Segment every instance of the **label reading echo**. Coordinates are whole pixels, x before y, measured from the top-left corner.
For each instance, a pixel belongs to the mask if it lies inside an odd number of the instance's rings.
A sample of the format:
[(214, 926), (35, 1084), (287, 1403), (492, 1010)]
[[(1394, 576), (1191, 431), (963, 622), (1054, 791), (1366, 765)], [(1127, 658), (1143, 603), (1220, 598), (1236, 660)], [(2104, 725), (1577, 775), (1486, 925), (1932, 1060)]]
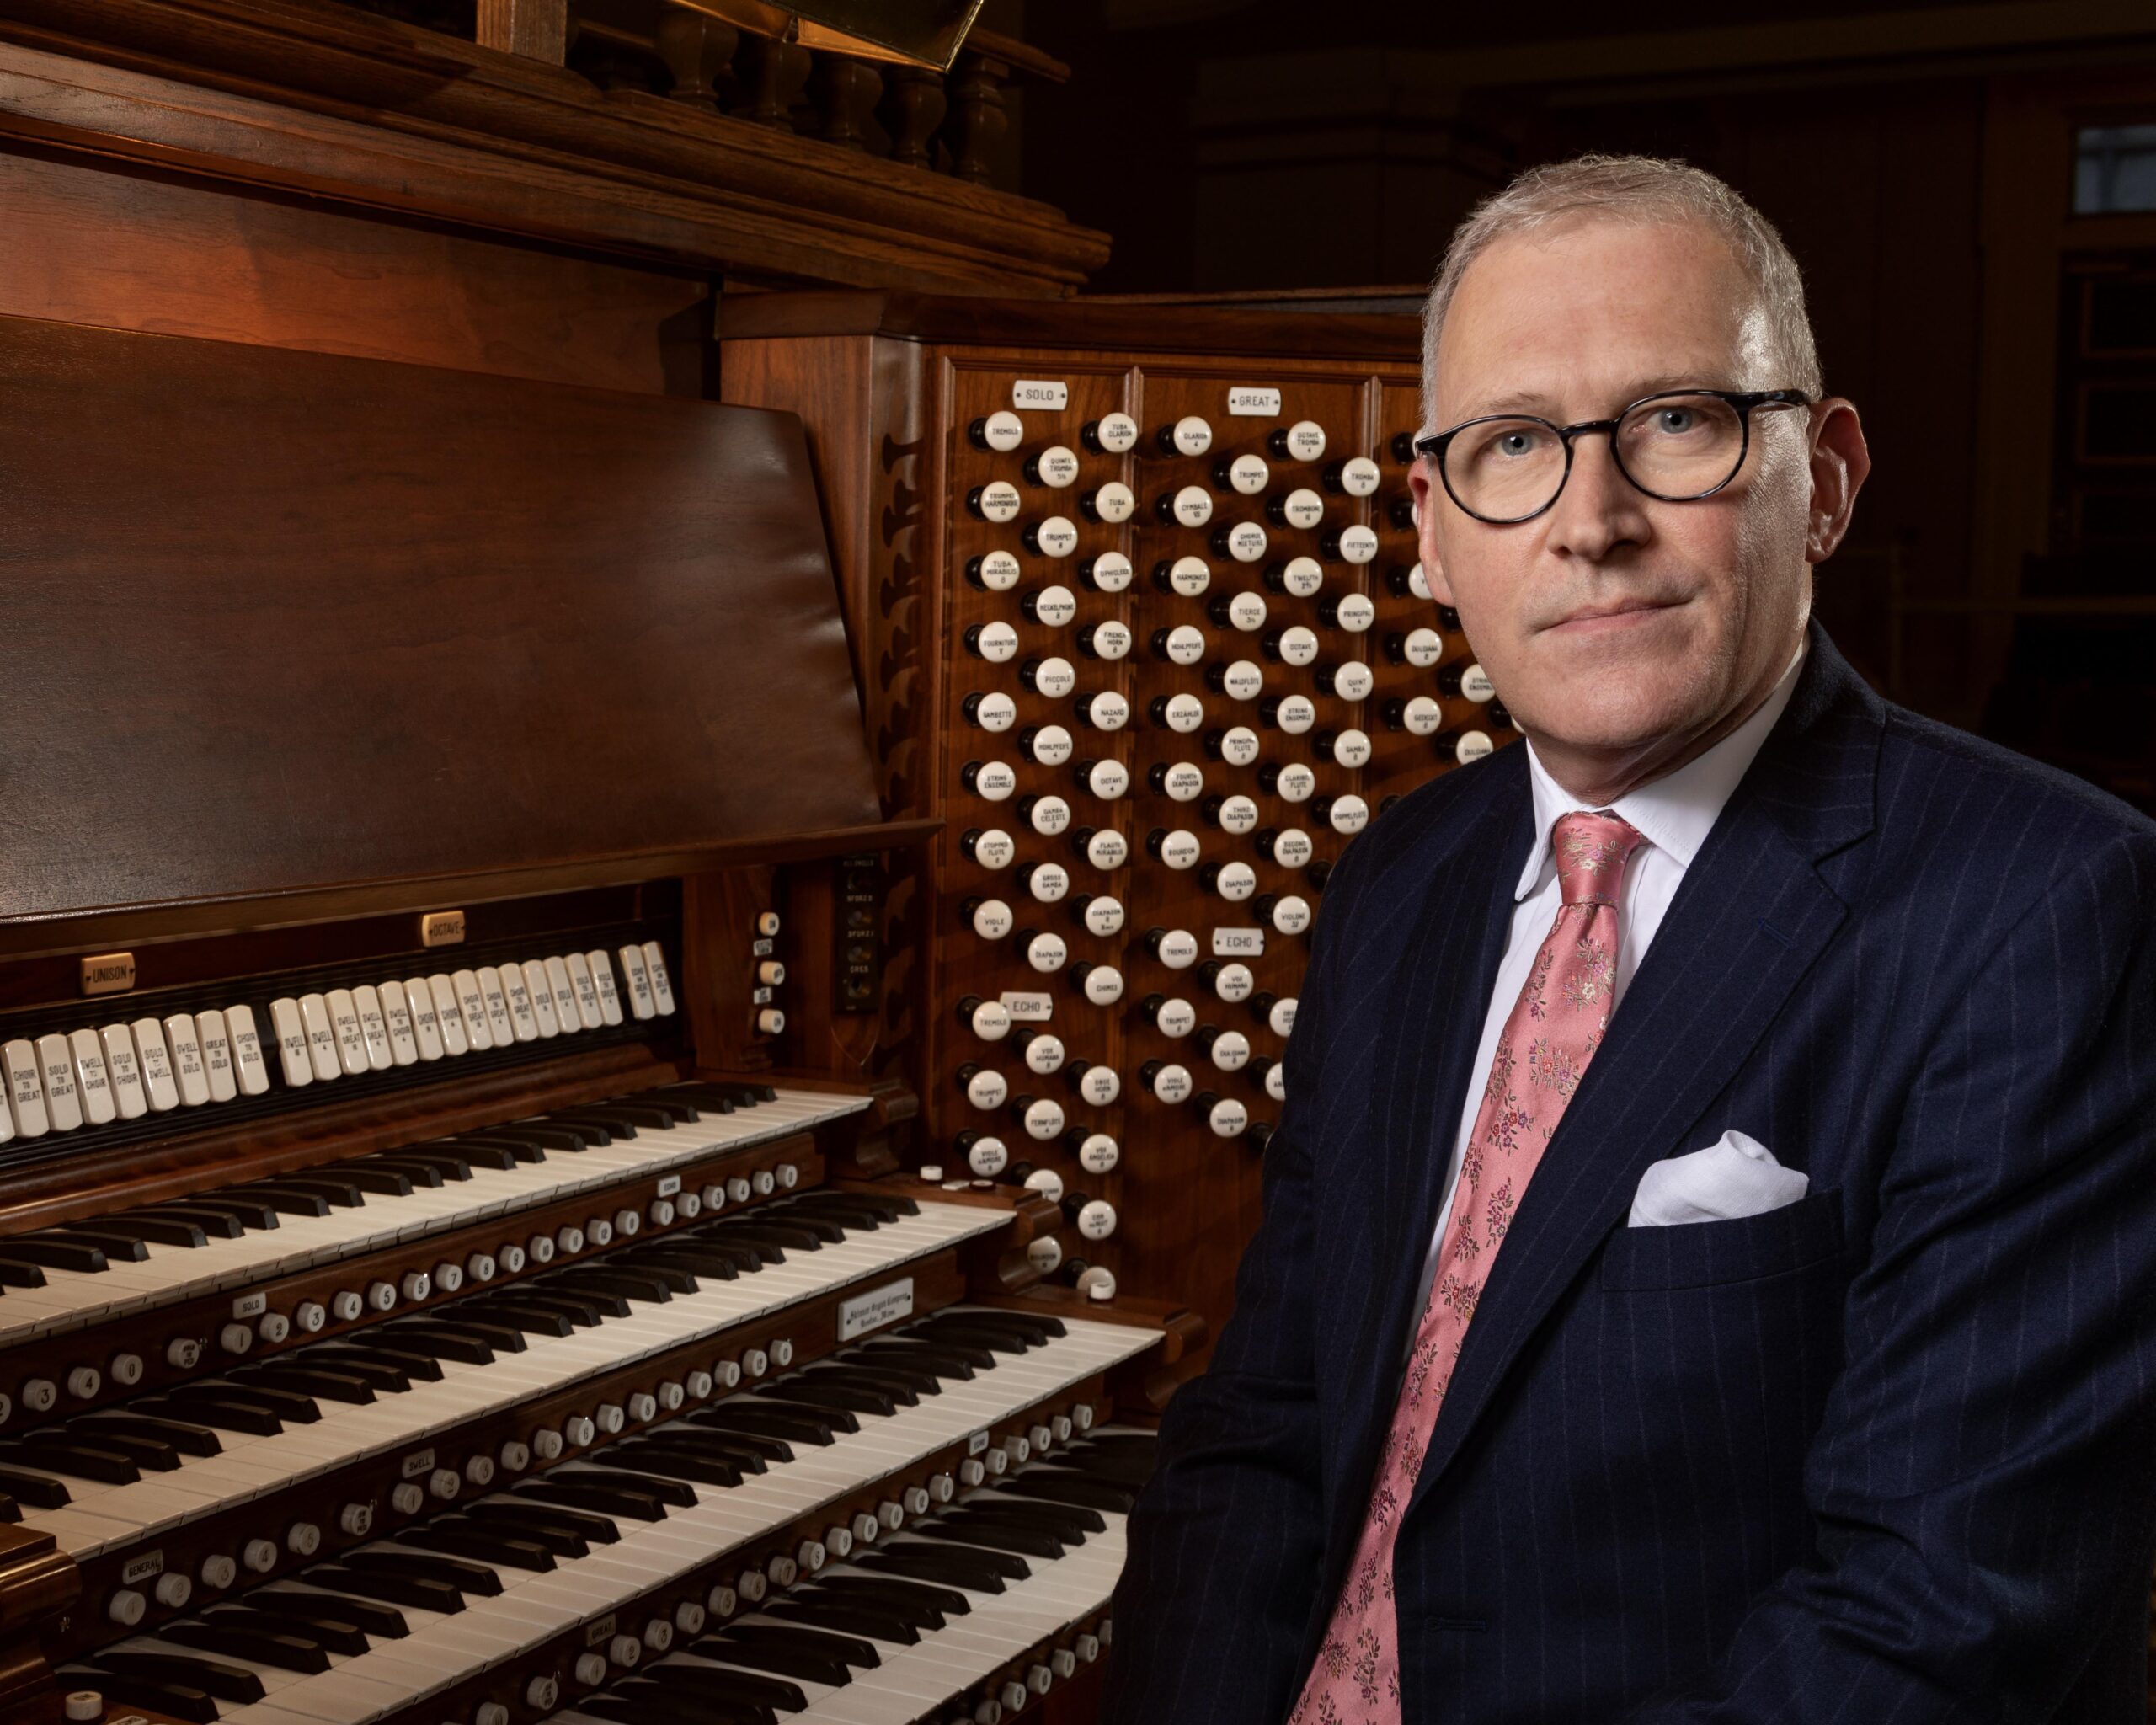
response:
[(1068, 385), (1064, 381), (1014, 380), (1011, 397), (1013, 408), (1023, 410), (1044, 411), (1060, 411), (1068, 406)]
[(1278, 387), (1236, 387), (1229, 389), (1226, 410), (1232, 416), (1253, 417), (1278, 417), (1282, 410), (1282, 393)]
[(1044, 992), (1006, 992), (1000, 995), (999, 1001), (1013, 1023), (1044, 1023), (1052, 1019), (1054, 996)]
[(1264, 950), (1264, 933), (1261, 927), (1214, 927), (1211, 934), (1213, 956), (1237, 958), (1262, 955)]
[(836, 1338), (842, 1343), (914, 1312), (914, 1279), (910, 1276), (846, 1300), (839, 1307)]

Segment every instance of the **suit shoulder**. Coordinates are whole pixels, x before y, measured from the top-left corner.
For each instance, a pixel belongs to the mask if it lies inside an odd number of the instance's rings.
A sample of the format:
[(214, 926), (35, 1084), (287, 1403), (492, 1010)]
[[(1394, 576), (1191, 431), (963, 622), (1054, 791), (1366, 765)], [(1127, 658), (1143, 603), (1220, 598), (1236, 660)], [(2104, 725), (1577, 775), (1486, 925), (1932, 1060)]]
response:
[(2007, 846), (2000, 863), (2054, 879), (2116, 844), (2148, 855), (2156, 842), (2156, 821), (2119, 798), (2065, 771), (1897, 705), (1886, 703), (1878, 805), (1882, 822), (1912, 817), (1931, 827), (1935, 840), (1941, 827), (1972, 836), (1980, 829), (1988, 846)]

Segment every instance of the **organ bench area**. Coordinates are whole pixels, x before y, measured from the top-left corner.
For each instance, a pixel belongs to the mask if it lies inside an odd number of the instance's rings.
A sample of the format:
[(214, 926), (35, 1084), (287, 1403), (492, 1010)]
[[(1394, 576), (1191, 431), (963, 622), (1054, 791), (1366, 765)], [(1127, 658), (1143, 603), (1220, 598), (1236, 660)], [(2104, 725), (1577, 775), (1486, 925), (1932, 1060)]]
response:
[(9, 861), (0, 944), (0, 1713), (271, 1725), (978, 1722), (1080, 1701), (1104, 1642), (1124, 1513), (1148, 1467), (1153, 1380), (1202, 1332), (1164, 1306), (1097, 1306), (1043, 1279), (1027, 1252), (1065, 1219), (1035, 1192), (943, 1188), (900, 1167), (916, 1103), (905, 1084), (863, 1077), (876, 1021), (858, 1009), (883, 861), (922, 844), (932, 825), (882, 815), (800, 426), (788, 415), (292, 351), (0, 318), (0, 463), (11, 502), (0, 554), (0, 738)]
[(1179, 1299), (1219, 1322), (1230, 1308), (1235, 1261), (1258, 1221), (1260, 1154), (1283, 1098), (1280, 1062), (1328, 873), (1353, 836), (1415, 785), (1517, 738), (1454, 614), (1434, 602), (1418, 562), (1407, 475), (1419, 414), (1415, 318), (1087, 301), (1063, 306), (838, 291), (729, 296), (720, 311), (725, 398), (801, 414), (816, 462), (889, 811), (943, 821), (925, 868), (894, 900), (884, 1046), (901, 1055), (922, 1097), (922, 1157), (947, 1173), (1033, 1188), (1065, 1203), (1074, 1226), (1033, 1249), (1044, 1270), (1093, 1295)]

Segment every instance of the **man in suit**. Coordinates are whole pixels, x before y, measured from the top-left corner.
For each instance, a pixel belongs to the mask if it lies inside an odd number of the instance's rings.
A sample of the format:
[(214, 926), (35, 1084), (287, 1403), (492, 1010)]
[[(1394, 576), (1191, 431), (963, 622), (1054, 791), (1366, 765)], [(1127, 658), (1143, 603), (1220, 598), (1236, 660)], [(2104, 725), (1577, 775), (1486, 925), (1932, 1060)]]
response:
[(1182, 1389), (1162, 1422), (1160, 1466), (1131, 1519), (1105, 1717), (1241, 1725), (2124, 1725), (2143, 1718), (2149, 1579), (2156, 1528), (2156, 824), (2089, 786), (1877, 699), (1809, 617), (1812, 572), (1840, 542), (1870, 461), (1853, 406), (1822, 393), (1796, 267), (1769, 226), (1718, 180), (1676, 163), (1594, 157), (1526, 174), (1462, 227), (1432, 294), (1425, 355), (1428, 425), (1415, 476), (1423, 565), (1528, 740), (1418, 790), (1351, 846), (1329, 883), (1265, 1172), (1265, 1211), (1209, 1373)]

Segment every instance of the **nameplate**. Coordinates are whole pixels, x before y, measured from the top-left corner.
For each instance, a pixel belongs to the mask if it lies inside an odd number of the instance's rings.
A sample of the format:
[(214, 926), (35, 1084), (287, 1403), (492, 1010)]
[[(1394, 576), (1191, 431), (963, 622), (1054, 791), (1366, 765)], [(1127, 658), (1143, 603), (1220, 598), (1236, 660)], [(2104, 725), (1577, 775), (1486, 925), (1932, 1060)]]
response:
[(674, 1197), (681, 1190), (681, 1177), (677, 1174), (663, 1177), (657, 1183), (656, 1196), (664, 1199)]
[(1216, 927), (1211, 931), (1212, 953), (1216, 957), (1241, 957), (1262, 955), (1264, 948), (1264, 931), (1260, 927)]
[(969, 1457), (984, 1454), (989, 1446), (989, 1434), (985, 1429), (969, 1434), (967, 1442), (967, 1452)]
[(420, 931), (423, 946), (430, 948), (464, 943), (466, 936), (466, 916), (462, 909), (426, 914), (422, 917)]
[(134, 956), (130, 951), (84, 957), (81, 961), (80, 975), (81, 991), (87, 996), (96, 996), (130, 991), (136, 985), (136, 966)]
[(430, 1447), (413, 1453), (405, 1457), (401, 1466), (401, 1477), (407, 1481), (432, 1471), (435, 1463), (435, 1450)]
[(1013, 1022), (1048, 1022), (1053, 1017), (1054, 996), (1045, 992), (1005, 992), (998, 999)]
[(120, 1575), (123, 1584), (133, 1584), (159, 1575), (164, 1567), (163, 1551), (160, 1548), (133, 1557), (124, 1567)]
[(267, 1311), (267, 1293), (259, 1290), (237, 1296), (233, 1300), (232, 1316), (237, 1321), (261, 1316)]
[(616, 1621), (615, 1614), (608, 1613), (585, 1626), (586, 1648), (595, 1648), (603, 1642), (610, 1641), (616, 1632)]
[(838, 1311), (836, 1339), (842, 1343), (909, 1315), (914, 1311), (914, 1279), (908, 1277), (842, 1301)]
[(1277, 417), (1282, 413), (1282, 394), (1279, 387), (1232, 387), (1228, 393), (1227, 410), (1230, 416), (1251, 417)]
[(1060, 411), (1068, 406), (1068, 384), (1063, 381), (1021, 380), (1013, 382), (1011, 397), (1013, 408), (1022, 410)]

